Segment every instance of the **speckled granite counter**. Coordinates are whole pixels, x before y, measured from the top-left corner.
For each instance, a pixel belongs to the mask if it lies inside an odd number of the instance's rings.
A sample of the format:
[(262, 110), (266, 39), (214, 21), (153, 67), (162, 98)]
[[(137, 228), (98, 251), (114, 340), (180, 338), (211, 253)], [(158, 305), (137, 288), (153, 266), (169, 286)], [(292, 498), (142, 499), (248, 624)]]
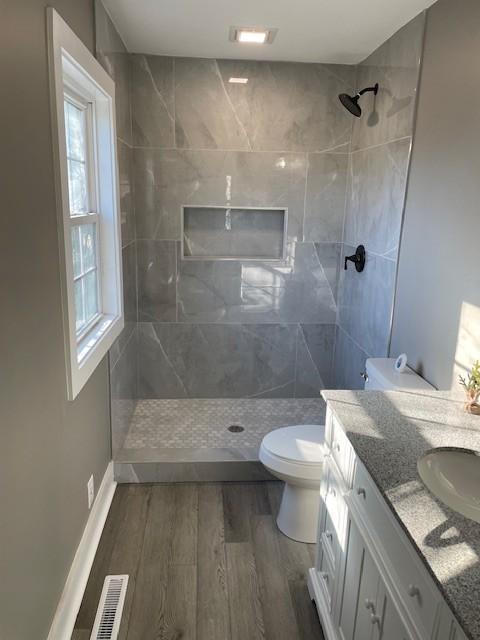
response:
[(325, 391), (322, 395), (342, 425), (356, 452), (419, 553), (465, 632), (473, 640), (480, 640), (480, 525), (451, 510), (433, 496), (421, 481), (417, 471), (417, 460), (428, 450), (438, 447), (462, 447), (480, 451), (480, 418), (463, 412), (463, 403), (455, 400), (448, 392), (427, 392)]

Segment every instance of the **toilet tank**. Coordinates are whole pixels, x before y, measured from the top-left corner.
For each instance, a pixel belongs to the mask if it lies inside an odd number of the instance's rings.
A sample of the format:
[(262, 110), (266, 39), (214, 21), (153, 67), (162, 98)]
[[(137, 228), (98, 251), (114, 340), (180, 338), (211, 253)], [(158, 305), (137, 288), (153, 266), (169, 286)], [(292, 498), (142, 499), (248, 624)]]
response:
[(415, 390), (434, 390), (434, 388), (420, 376), (407, 366), (404, 372), (399, 373), (394, 369), (395, 358), (371, 358), (366, 360), (366, 373), (365, 390), (394, 390), (398, 391)]

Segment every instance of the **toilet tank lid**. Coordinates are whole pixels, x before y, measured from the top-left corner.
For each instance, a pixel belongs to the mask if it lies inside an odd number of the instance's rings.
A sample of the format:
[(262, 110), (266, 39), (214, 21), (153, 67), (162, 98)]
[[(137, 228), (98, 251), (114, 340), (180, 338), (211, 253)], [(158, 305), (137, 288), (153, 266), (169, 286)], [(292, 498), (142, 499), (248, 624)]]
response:
[(315, 464), (322, 463), (325, 457), (324, 440), (324, 425), (298, 425), (279, 428), (272, 431), (265, 436), (262, 442), (262, 446), (269, 452), (274, 455), (281, 458), (303, 464)]
[(371, 358), (366, 360), (366, 372), (369, 378), (377, 380), (383, 389), (388, 390), (434, 390), (434, 387), (407, 366), (404, 372), (398, 373), (394, 368), (395, 358)]

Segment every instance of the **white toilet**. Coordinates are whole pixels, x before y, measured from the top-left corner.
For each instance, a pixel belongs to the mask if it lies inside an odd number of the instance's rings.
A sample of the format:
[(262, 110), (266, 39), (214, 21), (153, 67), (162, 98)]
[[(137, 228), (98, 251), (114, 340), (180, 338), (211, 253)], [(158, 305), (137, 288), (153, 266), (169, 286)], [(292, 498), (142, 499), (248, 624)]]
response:
[[(281, 505), (277, 519), (277, 525), (286, 536), (301, 542), (314, 543), (317, 539), (318, 517), (320, 503), (319, 491), (323, 468), (323, 463), (326, 452), (324, 446), (324, 425), (301, 425), (280, 428), (271, 432), (264, 437), (260, 447), (259, 459), (272, 474), (285, 482)], [(365, 377), (365, 390), (390, 390), (403, 391), (415, 389), (434, 389), (427, 382), (407, 367), (403, 373), (398, 373), (394, 368), (395, 359), (391, 358), (367, 359)]]

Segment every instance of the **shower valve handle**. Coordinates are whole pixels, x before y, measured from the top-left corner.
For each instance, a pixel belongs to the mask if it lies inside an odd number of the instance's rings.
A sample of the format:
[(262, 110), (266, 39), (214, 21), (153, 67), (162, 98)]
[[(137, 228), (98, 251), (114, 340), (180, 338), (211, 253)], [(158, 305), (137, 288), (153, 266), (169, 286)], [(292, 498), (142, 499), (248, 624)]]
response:
[(349, 256), (345, 256), (344, 265), (344, 269), (347, 270), (347, 264), (349, 260), (354, 263), (357, 272), (361, 272), (364, 270), (366, 257), (365, 247), (363, 245), (359, 245), (356, 249), (355, 254)]

